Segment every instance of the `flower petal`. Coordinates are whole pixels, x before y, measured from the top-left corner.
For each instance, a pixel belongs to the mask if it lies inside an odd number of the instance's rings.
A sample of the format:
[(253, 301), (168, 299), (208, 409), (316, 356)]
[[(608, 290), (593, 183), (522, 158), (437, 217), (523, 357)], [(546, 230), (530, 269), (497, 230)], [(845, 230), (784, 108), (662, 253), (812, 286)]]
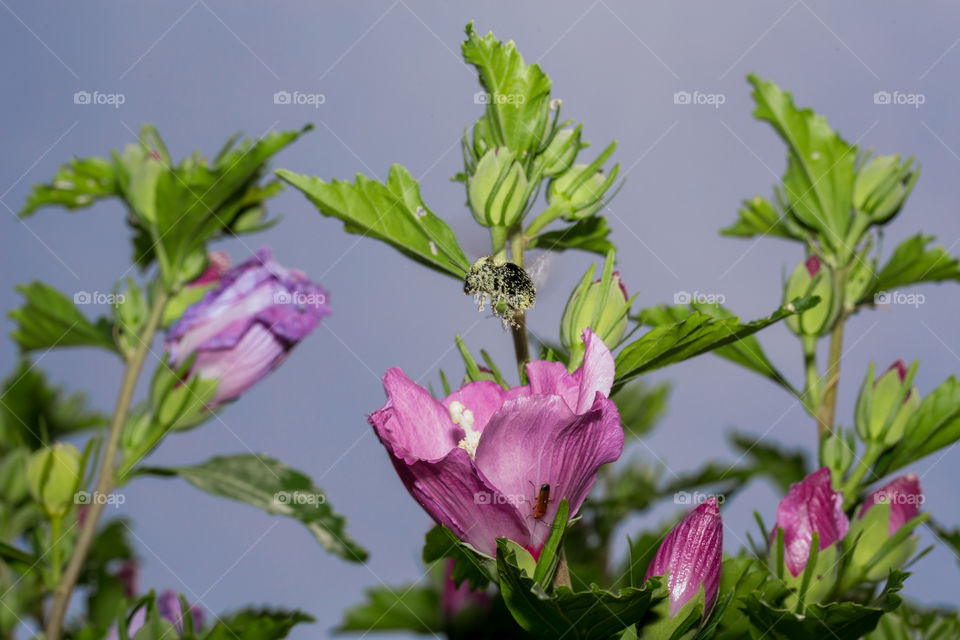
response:
[(482, 380), (466, 384), (443, 399), (442, 404), (449, 410), (450, 404), (456, 401), (461, 403), (466, 410), (470, 410), (473, 414), (473, 430), (481, 432), (493, 414), (500, 409), (508, 394), (500, 385), (492, 381)]
[(583, 364), (573, 374), (569, 374), (563, 364), (558, 362), (536, 361), (527, 364), (526, 369), (529, 382), (530, 393), (536, 395), (560, 395), (574, 413), (583, 413), (593, 404), (595, 395), (599, 390), (605, 397), (609, 395), (615, 375), (615, 366), (613, 357), (605, 343), (588, 328), (583, 333), (585, 348)]
[(439, 460), (448, 454), (464, 436), (463, 430), (454, 424), (447, 409), (425, 389), (408, 378), (401, 368), (393, 367), (387, 371), (384, 377), (384, 386), (388, 399), (385, 406), (370, 416), (369, 421), (382, 441), (392, 453), (410, 463), (420, 460)]
[[(567, 498), (571, 515), (577, 512), (592, 486), (599, 466), (617, 459), (622, 451), (624, 436), (616, 406), (598, 393), (592, 406), (582, 415), (574, 414), (563, 399), (557, 396), (539, 396), (521, 397), (508, 401), (488, 422), (477, 450), (476, 465), (483, 477), (508, 499), (527, 506), (525, 512), (533, 549), (539, 551), (549, 535), (550, 527), (561, 498)], [(544, 483), (550, 485), (550, 501), (544, 514), (539, 520), (532, 517), (539, 489)]]
[(233, 347), (221, 349), (199, 351), (192, 370), (198, 377), (205, 379), (218, 379), (218, 384), (215, 395), (210, 404), (215, 406), (239, 396), (282, 362), (286, 355), (287, 349), (264, 325), (254, 324)]
[(820, 551), (824, 550), (843, 538), (849, 529), (849, 522), (842, 508), (843, 503), (842, 494), (832, 490), (830, 468), (824, 467), (808, 475), (800, 482), (792, 485), (788, 493), (778, 504), (776, 526), (771, 533), (771, 541), (775, 540), (777, 527), (784, 529), (784, 549), (785, 563), (792, 576), (796, 577), (804, 570), (809, 556), (813, 532), (818, 532)]

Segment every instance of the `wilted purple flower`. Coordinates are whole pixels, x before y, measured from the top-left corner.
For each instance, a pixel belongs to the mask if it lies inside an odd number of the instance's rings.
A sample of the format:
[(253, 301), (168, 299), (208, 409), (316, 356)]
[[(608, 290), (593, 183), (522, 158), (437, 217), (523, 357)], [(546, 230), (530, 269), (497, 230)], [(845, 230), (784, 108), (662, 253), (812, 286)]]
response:
[(719, 586), (722, 562), (722, 522), (716, 499), (711, 497), (689, 513), (665, 538), (647, 570), (646, 577), (669, 575), (667, 582), (670, 600), (670, 617), (674, 616), (687, 603), (696, 596), (702, 585), (704, 590), (704, 618), (708, 615), (716, 599)]
[(226, 272), (217, 287), (209, 292), (197, 303), (189, 307), (181, 318), (168, 332), (167, 344), (172, 366), (178, 366), (193, 354), (197, 354), (190, 373), (204, 379), (214, 379), (219, 382), (211, 406), (215, 406), (237, 397), (281, 363), (285, 356), (301, 339), (314, 330), (321, 319), (330, 313), (326, 293), (299, 271), (286, 269), (274, 262), (270, 251), (264, 247), (251, 259)]
[(571, 375), (561, 362), (534, 361), (526, 365), (529, 385), (505, 390), (494, 382), (483, 380), (469, 383), (439, 402), (397, 368), (388, 369), (383, 380), (388, 403), (368, 417), (405, 486), (432, 518), (487, 555), (495, 555), (497, 537), (513, 539), (537, 557), (548, 537), (560, 500), (567, 498), (571, 516), (577, 512), (590, 489), (600, 465), (618, 459), (625, 440), (616, 405), (607, 398), (614, 378), (614, 360), (605, 344), (589, 330), (584, 331), (585, 363)]
[(886, 504), (890, 504), (890, 513), (888, 525), (888, 535), (892, 536), (907, 522), (919, 515), (920, 507), (924, 500), (918, 477), (914, 472), (898, 477), (868, 495), (858, 514), (858, 520), (864, 517), (872, 506)]
[(819, 540), (818, 548), (822, 551), (843, 539), (849, 528), (849, 521), (843, 510), (842, 493), (832, 490), (830, 468), (824, 467), (808, 475), (800, 482), (792, 485), (788, 493), (778, 505), (775, 527), (771, 533), (771, 544), (775, 543), (778, 528), (783, 528), (784, 544), (784, 562), (792, 576), (796, 577), (805, 569), (810, 552), (813, 532), (817, 532)]

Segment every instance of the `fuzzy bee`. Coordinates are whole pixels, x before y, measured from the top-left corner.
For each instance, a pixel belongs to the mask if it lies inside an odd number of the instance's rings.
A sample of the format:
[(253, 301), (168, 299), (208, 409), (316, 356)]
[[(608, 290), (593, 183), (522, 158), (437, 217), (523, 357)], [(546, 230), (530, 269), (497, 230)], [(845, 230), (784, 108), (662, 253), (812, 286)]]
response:
[(490, 256), (485, 256), (478, 259), (467, 273), (464, 282), (464, 294), (473, 295), (479, 310), (483, 312), (485, 301), (489, 298), (493, 314), (501, 318), (505, 327), (509, 325), (518, 326), (515, 317), (535, 305), (536, 293), (533, 281), (524, 269), (513, 263)]

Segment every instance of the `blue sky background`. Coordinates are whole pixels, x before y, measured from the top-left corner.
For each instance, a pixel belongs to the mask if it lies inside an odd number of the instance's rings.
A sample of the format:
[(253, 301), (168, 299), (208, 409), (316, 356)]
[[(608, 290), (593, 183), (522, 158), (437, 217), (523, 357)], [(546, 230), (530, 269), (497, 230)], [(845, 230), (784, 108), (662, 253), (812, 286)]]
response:
[[(278, 156), (274, 166), (325, 177), (385, 176), (392, 162), (403, 164), (420, 180), (425, 202), (452, 225), (471, 257), (488, 253), (488, 238), (465, 210), (463, 186), (448, 180), (461, 166), (458, 142), (464, 126), (478, 116), (475, 74), (458, 57), (465, 22), (517, 42), (528, 61), (539, 61), (553, 79), (554, 93), (598, 149), (615, 137), (626, 184), (608, 213), (617, 240), (622, 278), (643, 306), (671, 301), (678, 290), (723, 294), (728, 306), (749, 319), (767, 314), (779, 304), (781, 278), (801, 257), (799, 247), (782, 242), (721, 239), (716, 230), (733, 222), (740, 199), (769, 192), (784, 168), (785, 149), (768, 126), (754, 121), (745, 75), (751, 71), (791, 89), (800, 105), (812, 105), (850, 140), (883, 153), (915, 154), (924, 169), (916, 189), (884, 241), (888, 248), (921, 228), (960, 254), (956, 188), (960, 159), (960, 123), (955, 116), (960, 95), (960, 5), (943, 0), (920, 5), (809, 1), (751, 3), (513, 2), (232, 2), (209, 0), (140, 3), (1, 0), (0, 10), (3, 152), (0, 156), (0, 199), (3, 203), (0, 308), (20, 304), (11, 286), (37, 277), (67, 292), (108, 291), (127, 267), (130, 252), (121, 208), (113, 202), (72, 214), (48, 209), (22, 223), (14, 218), (32, 183), (45, 180), (70, 156), (100, 155), (134, 141), (140, 122), (156, 123), (176, 158), (198, 148), (211, 154), (237, 129), (253, 136), (313, 121), (317, 129)], [(237, 262), (267, 243), (283, 264), (303, 269), (330, 291), (333, 314), (276, 372), (202, 429), (169, 438), (150, 460), (154, 464), (194, 463), (221, 452), (267, 451), (312, 475), (350, 521), (350, 532), (373, 553), (367, 566), (348, 565), (324, 553), (299, 525), (203, 495), (181, 481), (139, 480), (125, 488), (121, 514), (133, 519), (143, 564), (143, 587), (176, 588), (217, 613), (248, 603), (296, 606), (318, 617), (318, 624), (295, 631), (293, 638), (326, 637), (342, 609), (362, 599), (363, 588), (418, 579), (426, 516), (405, 492), (364, 417), (384, 402), (379, 375), (398, 364), (412, 377), (436, 381), (436, 367), (462, 371), (452, 337), (460, 332), (474, 351), (485, 346), (508, 371), (513, 348), (499, 321), (482, 317), (453, 281), (418, 268), (384, 245), (344, 234), (338, 222), (320, 217), (302, 196), (288, 188), (270, 206), (285, 221), (263, 235), (223, 244)], [(815, 426), (793, 399), (758, 377), (711, 356), (653, 374), (676, 383), (671, 409), (656, 434), (624, 455), (661, 460), (671, 472), (689, 471), (708, 458), (736, 459), (724, 442), (733, 427), (811, 450)], [(920, 287), (927, 304), (862, 313), (848, 324), (838, 420), (849, 427), (856, 391), (869, 360), (921, 359), (916, 385), (925, 394), (958, 369), (958, 289), (946, 285)], [(45, 354), (40, 364), (69, 389), (86, 389), (96, 407), (111, 408), (121, 373), (117, 361), (102, 353), (76, 349)], [(553, 338), (565, 298), (592, 258), (571, 253), (552, 262), (529, 323), (536, 333)], [(959, 447), (916, 464), (930, 509), (945, 523), (960, 524)], [(925, 601), (956, 605), (957, 558), (940, 544), (918, 565), (905, 593)], [(771, 521), (779, 495), (761, 482), (724, 507), (727, 547), (738, 548), (755, 508)], [(770, 357), (801, 385), (799, 344), (782, 326), (760, 335)], [(279, 90), (324, 94), (320, 108), (273, 104)], [(73, 104), (77, 90), (124, 94), (122, 107)], [(681, 91), (724, 94), (721, 107), (673, 104), (673, 93)], [(922, 107), (873, 104), (876, 91), (924, 94)], [(629, 523), (624, 536), (673, 514), (671, 503)], [(9, 341), (0, 344), (4, 371), (12, 367), (16, 351)]]

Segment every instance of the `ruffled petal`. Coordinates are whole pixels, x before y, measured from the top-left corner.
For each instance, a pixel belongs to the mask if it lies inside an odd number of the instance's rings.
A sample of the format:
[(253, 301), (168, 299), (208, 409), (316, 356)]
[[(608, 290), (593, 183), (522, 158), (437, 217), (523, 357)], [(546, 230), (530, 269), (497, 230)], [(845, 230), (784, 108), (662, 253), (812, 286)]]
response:
[[(557, 396), (539, 396), (521, 397), (508, 401), (488, 422), (477, 450), (476, 465), (483, 477), (508, 499), (521, 504), (531, 535), (532, 548), (538, 552), (546, 540), (560, 500), (566, 497), (572, 514), (577, 512), (590, 490), (600, 465), (616, 460), (622, 451), (624, 436), (616, 406), (598, 393), (592, 406), (582, 415), (574, 414), (563, 399)], [(533, 517), (538, 491), (543, 484), (550, 485), (550, 501), (543, 516), (539, 520)]]
[(808, 475), (800, 482), (792, 485), (788, 493), (778, 504), (776, 526), (771, 533), (771, 542), (775, 541), (777, 528), (784, 528), (784, 563), (795, 578), (804, 570), (809, 556), (813, 533), (818, 532), (820, 552), (843, 538), (849, 530), (849, 522), (842, 508), (842, 495), (831, 488), (831, 476), (829, 468), (824, 467)]
[(286, 347), (268, 330), (260, 324), (251, 327), (236, 345), (229, 348), (217, 350), (201, 351), (194, 362), (192, 372), (202, 379), (218, 379), (218, 385), (211, 406), (215, 406), (239, 396), (282, 362), (287, 352)]
[(408, 378), (401, 368), (395, 367), (388, 370), (384, 377), (384, 387), (389, 399), (384, 407), (370, 416), (369, 420), (382, 441), (394, 455), (401, 457), (410, 463), (420, 460), (439, 460), (448, 454), (464, 436), (463, 430), (452, 422), (448, 410), (425, 389)]
[(585, 348), (583, 364), (573, 374), (569, 374), (563, 364), (558, 362), (536, 361), (527, 364), (526, 369), (531, 395), (557, 395), (562, 397), (572, 411), (579, 414), (588, 410), (593, 403), (597, 391), (609, 397), (615, 374), (614, 360), (606, 344), (588, 328), (583, 333)]

